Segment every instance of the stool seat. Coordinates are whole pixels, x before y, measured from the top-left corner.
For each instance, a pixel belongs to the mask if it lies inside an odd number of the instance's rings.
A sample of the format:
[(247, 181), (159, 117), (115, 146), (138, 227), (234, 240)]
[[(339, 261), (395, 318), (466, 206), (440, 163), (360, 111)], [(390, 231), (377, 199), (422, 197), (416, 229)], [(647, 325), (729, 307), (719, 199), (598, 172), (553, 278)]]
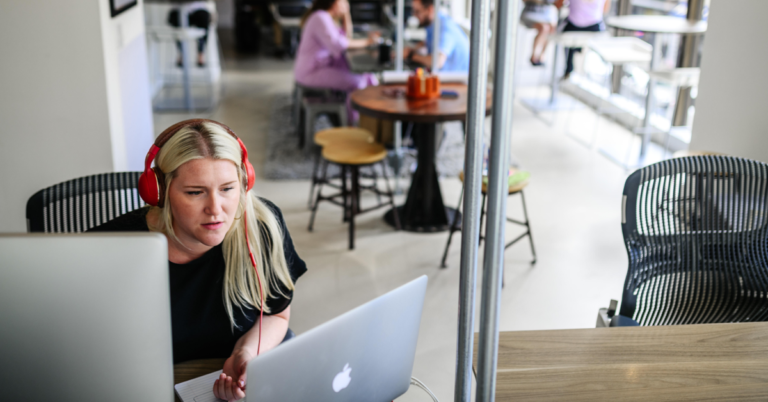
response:
[(678, 68), (666, 70), (655, 70), (650, 73), (651, 77), (658, 81), (666, 82), (676, 86), (698, 86), (700, 77), (700, 68), (696, 67), (690, 67), (688, 68)]
[(343, 165), (366, 165), (376, 163), (382, 161), (387, 155), (386, 148), (380, 144), (374, 143), (366, 143), (358, 141), (341, 140), (332, 142), (323, 148), (322, 153), (323, 158), (331, 162)]
[[(509, 186), (508, 190), (508, 194), (513, 194), (519, 192), (525, 188), (529, 184), (529, 180), (527, 178), (519, 182), (513, 183)], [(482, 186), (482, 193), (485, 194), (488, 192), (487, 185), (488, 176), (484, 176)], [(510, 168), (510, 177), (519, 172), (516, 168)], [(462, 170), (459, 175), (459, 179), (464, 183), (464, 173)]]
[(354, 127), (340, 127), (338, 128), (332, 128), (320, 131), (315, 134), (314, 139), (315, 144), (319, 146), (324, 147), (332, 142), (339, 141), (354, 141), (366, 143), (374, 143), (374, 135), (369, 131), (365, 129)]
[(605, 62), (613, 64), (638, 63), (647, 63), (651, 61), (652, 56), (653, 46), (635, 37), (605, 37), (593, 40), (589, 43), (589, 47), (599, 55)]
[(549, 36), (549, 42), (556, 43), (564, 47), (587, 47), (592, 40), (609, 36), (606, 31), (596, 32), (568, 31), (570, 32), (563, 32)]

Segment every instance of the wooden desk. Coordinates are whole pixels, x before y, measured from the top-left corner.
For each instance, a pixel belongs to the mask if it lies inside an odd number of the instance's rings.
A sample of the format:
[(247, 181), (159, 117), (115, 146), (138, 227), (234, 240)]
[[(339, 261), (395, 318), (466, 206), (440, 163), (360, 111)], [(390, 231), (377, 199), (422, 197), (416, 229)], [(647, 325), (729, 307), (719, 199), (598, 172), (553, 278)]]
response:
[[(608, 328), (567, 330), (500, 332), (496, 396), (499, 401), (513, 400), (618, 401), (768, 400), (768, 322), (760, 323), (716, 324), (672, 326)], [(477, 333), (475, 347), (475, 368), (477, 363)]]
[[(225, 359), (199, 359), (177, 364), (174, 365), (174, 384), (178, 384), (190, 380), (222, 369)], [(177, 402), (181, 402), (179, 398), (175, 394), (175, 399)]]

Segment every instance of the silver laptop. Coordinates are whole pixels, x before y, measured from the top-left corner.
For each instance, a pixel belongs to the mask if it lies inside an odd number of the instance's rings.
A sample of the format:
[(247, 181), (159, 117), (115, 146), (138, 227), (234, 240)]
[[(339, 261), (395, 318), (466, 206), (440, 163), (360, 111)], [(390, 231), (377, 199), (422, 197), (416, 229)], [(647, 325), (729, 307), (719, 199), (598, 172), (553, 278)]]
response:
[(247, 370), (246, 402), (282, 401), (388, 402), (405, 393), (409, 388), (427, 282), (427, 277), (423, 276), (411, 282), (315, 328), (250, 361)]
[(56, 235), (48, 234), (0, 235), (0, 400), (17, 401), (173, 401), (173, 369), (167, 245), (164, 235), (148, 234), (98, 234)]

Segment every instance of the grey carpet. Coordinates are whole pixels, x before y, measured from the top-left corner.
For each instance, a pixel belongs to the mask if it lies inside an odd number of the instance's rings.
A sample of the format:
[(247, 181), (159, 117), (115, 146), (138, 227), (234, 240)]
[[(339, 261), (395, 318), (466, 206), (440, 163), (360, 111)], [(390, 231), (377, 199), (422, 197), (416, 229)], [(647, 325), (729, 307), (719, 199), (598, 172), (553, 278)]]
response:
[[(298, 138), (296, 134), (295, 124), (292, 120), (292, 113), (291, 96), (287, 94), (281, 94), (274, 97), (272, 103), (271, 119), (267, 139), (267, 156), (264, 168), (264, 175), (267, 179), (276, 180), (310, 179), (314, 161), (315, 149), (304, 150), (298, 149)], [(458, 122), (443, 124), (445, 135), (438, 151), (436, 162), (438, 171), (442, 177), (456, 177), (463, 168), (464, 158), (464, 147), (462, 125)], [(415, 169), (416, 153), (412, 151), (405, 154), (401, 175), (405, 176)], [(316, 131), (331, 127), (330, 119), (322, 115), (316, 122), (315, 127)], [(309, 147), (316, 147), (313, 143)], [(333, 170), (328, 172), (333, 175)]]

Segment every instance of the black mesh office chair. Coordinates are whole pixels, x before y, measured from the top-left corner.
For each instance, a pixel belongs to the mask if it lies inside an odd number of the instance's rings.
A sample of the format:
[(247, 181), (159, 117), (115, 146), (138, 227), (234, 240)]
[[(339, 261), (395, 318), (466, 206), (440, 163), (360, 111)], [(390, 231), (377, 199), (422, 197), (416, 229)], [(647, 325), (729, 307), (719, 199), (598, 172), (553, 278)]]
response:
[(762, 321), (768, 321), (768, 165), (760, 162), (725, 156), (696, 156), (666, 160), (635, 171), (625, 182), (622, 210), (622, 227), (629, 263), (619, 315), (615, 316), (616, 302), (598, 314), (598, 326), (651, 325), (668, 325)]
[(137, 189), (140, 172), (120, 172), (94, 175), (71, 180), (38, 191), (27, 201), (26, 214), (28, 232), (71, 233), (83, 232), (121, 215), (144, 206)]

